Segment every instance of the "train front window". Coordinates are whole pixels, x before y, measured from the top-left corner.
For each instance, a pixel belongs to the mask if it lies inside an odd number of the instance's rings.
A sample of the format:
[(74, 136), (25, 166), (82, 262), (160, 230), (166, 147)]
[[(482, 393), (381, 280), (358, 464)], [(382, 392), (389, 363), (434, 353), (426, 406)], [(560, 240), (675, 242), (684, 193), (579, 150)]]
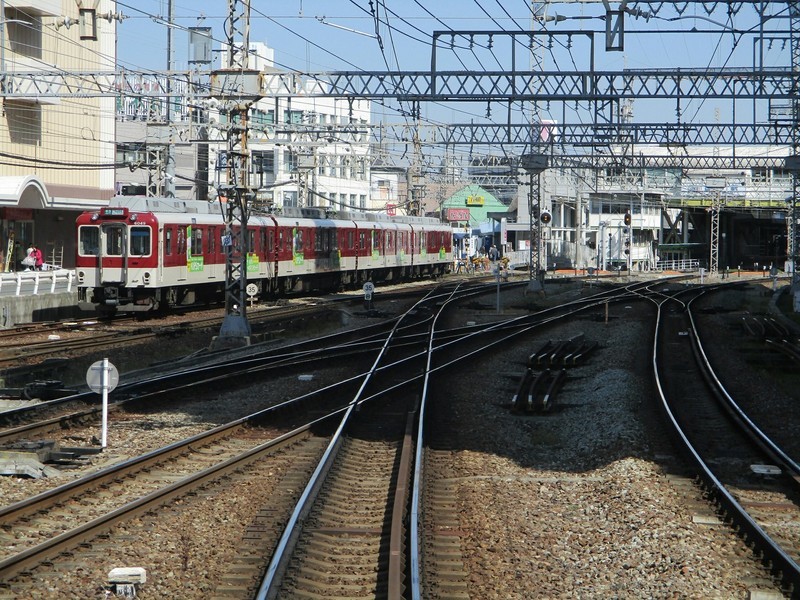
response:
[(99, 228), (96, 226), (81, 226), (79, 229), (79, 254), (86, 256), (97, 256), (100, 244), (99, 241)]
[(131, 227), (130, 232), (131, 236), (130, 245), (130, 252), (131, 256), (148, 256), (151, 252), (151, 242), (150, 227)]

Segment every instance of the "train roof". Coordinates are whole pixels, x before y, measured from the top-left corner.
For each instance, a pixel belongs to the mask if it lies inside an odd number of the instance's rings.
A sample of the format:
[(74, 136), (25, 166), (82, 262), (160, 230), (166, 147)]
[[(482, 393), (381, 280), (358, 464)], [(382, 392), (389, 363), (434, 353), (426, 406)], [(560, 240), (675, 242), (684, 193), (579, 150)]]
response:
[[(417, 216), (391, 216), (381, 213), (362, 211), (348, 211), (340, 210), (334, 211), (320, 207), (286, 207), (274, 213), (262, 213), (252, 211), (250, 217), (300, 219), (310, 219), (337, 222), (350, 222), (354, 221), (369, 222), (385, 225), (389, 224), (443, 226), (447, 225), (433, 217)], [(222, 212), (219, 201), (181, 200), (173, 198), (138, 196), (116, 196), (109, 200), (109, 207), (126, 207), (131, 211), (177, 214), (201, 214), (222, 216)]]
[(109, 207), (127, 207), (130, 211), (145, 212), (207, 214), (221, 215), (220, 207), (218, 202), (209, 202), (197, 200), (181, 200), (172, 198), (137, 196), (114, 196), (109, 201)]

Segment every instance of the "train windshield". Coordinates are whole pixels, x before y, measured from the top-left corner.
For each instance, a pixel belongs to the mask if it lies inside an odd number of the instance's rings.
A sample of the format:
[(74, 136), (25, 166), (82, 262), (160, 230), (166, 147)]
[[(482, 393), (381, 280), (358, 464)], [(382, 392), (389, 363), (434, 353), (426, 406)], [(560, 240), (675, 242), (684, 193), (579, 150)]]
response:
[(99, 227), (95, 226), (81, 226), (79, 229), (79, 240), (78, 244), (79, 254), (90, 256), (97, 256), (100, 242), (99, 241)]
[[(131, 227), (130, 234), (131, 234), (130, 249), (131, 256), (145, 256), (150, 254), (151, 243), (150, 242), (150, 227)], [(201, 231), (197, 232), (202, 235)]]

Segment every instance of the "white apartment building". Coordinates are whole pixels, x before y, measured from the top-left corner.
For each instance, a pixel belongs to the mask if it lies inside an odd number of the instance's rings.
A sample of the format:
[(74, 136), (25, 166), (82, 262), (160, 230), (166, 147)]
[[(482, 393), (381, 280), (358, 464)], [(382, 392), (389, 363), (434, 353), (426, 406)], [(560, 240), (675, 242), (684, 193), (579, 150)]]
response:
[[(367, 100), (351, 98), (320, 98), (309, 95), (319, 83), (307, 82), (299, 94), (290, 98), (265, 97), (252, 104), (249, 113), (247, 147), (249, 151), (250, 186), (256, 190), (259, 203), (273, 208), (318, 206), (335, 210), (370, 210), (370, 171), (369, 134), (371, 103)], [(209, 162), (213, 186), (225, 185), (227, 176), (226, 159), (227, 117), (211, 102)], [(263, 71), (273, 69), (273, 50), (262, 43), (252, 43), (248, 67)]]

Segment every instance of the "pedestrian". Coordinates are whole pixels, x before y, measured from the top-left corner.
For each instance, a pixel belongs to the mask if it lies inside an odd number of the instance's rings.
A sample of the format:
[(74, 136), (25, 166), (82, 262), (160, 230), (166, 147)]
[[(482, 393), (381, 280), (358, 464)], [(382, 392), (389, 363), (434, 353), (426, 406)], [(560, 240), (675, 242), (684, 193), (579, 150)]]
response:
[(34, 252), (35, 248), (33, 244), (30, 244), (25, 252), (25, 255), (21, 262), (21, 269), (25, 271), (29, 271), (35, 269), (35, 261), (36, 263)]
[(493, 244), (490, 249), (489, 252), (489, 258), (491, 262), (496, 262), (499, 257), (499, 252), (496, 246), (496, 245)]
[(43, 254), (41, 250), (37, 246), (33, 245), (33, 250), (32, 254), (34, 259), (34, 269), (38, 271), (42, 271), (43, 261)]

